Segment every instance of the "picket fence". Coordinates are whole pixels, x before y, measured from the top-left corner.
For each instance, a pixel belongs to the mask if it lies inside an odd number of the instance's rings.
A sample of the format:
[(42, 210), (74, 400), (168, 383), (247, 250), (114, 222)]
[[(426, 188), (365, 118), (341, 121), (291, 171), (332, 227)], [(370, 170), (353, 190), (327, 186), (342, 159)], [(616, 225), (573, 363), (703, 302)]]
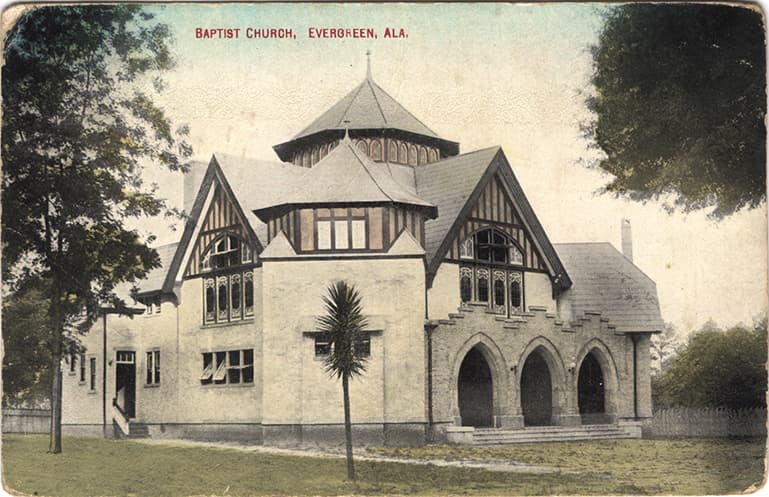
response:
[(3, 433), (48, 433), (50, 429), (50, 410), (46, 409), (34, 409), (2, 408), (2, 429)]
[(767, 408), (749, 408), (741, 409), (719, 408), (671, 408), (654, 412), (653, 418), (644, 425), (644, 436), (654, 438), (685, 437), (765, 437), (767, 433)]

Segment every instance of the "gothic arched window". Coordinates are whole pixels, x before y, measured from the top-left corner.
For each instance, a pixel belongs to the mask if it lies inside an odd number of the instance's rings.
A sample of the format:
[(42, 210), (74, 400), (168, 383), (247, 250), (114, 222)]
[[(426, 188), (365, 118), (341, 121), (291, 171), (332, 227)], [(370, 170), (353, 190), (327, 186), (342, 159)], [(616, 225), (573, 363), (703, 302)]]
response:
[(360, 151), (361, 151), (365, 154), (368, 155), (369, 151), (368, 144), (363, 140), (358, 140), (356, 144)]
[(415, 145), (411, 145), (409, 148), (408, 153), (408, 164), (411, 165), (417, 165), (417, 149)]
[(402, 143), (400, 143), (398, 151), (398, 162), (403, 164), (407, 164), (408, 162), (408, 153), (406, 144)]
[(427, 149), (424, 147), (420, 147), (419, 152), (418, 165), (422, 165), (427, 163)]
[(372, 160), (378, 161), (382, 161), (382, 148), (381, 143), (377, 140), (372, 140), (370, 147), (370, 156)]
[(436, 162), (438, 159), (438, 153), (436, 149), (430, 149), (429, 154), (429, 162)]
[(398, 162), (398, 150), (397, 144), (395, 141), (391, 140), (389, 141), (388, 160), (390, 162)]
[(465, 239), (460, 246), (460, 258), (499, 263), (519, 265), (523, 264), (523, 253), (510, 236), (495, 229), (488, 229), (477, 232)]

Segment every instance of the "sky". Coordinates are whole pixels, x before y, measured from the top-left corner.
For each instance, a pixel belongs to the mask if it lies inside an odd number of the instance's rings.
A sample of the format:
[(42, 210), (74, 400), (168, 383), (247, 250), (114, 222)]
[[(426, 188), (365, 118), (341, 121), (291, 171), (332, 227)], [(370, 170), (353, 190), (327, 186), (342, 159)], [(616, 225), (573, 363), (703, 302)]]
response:
[[(664, 321), (672, 322), (683, 336), (710, 319), (723, 326), (749, 322), (767, 310), (767, 206), (736, 214), (720, 222), (709, 220), (705, 212), (668, 214), (659, 201), (641, 204), (596, 193), (610, 178), (590, 167), (601, 156), (581, 134), (579, 124), (591, 118), (583, 101), (591, 91), (589, 46), (595, 43), (601, 25), (600, 12), (608, 7), (595, 4), (306, 4), (177, 4), (150, 7), (174, 32), (177, 67), (165, 76), (169, 88), (156, 99), (176, 124), (189, 124), (196, 159), (208, 160), (215, 151), (267, 160), (278, 160), (271, 146), (288, 140), (362, 81), (366, 72), (366, 52), (370, 50), (372, 76), (380, 86), (440, 136), (460, 143), (461, 153), (500, 144), (552, 242), (609, 242), (619, 249), (621, 218), (631, 219), (635, 263), (656, 282)], [(308, 29), (326, 27), (374, 28), (378, 39), (310, 39)], [(173, 205), (182, 205), (182, 177), (147, 169), (147, 180), (159, 183), (161, 194)], [(296, 39), (246, 39), (246, 28), (292, 28)], [(168, 221), (152, 220), (139, 226), (158, 235), (157, 244), (175, 242), (181, 234), (168, 229)], [(196, 39), (195, 28), (240, 28), (239, 39)], [(384, 39), (387, 28), (403, 29), (408, 37)]]

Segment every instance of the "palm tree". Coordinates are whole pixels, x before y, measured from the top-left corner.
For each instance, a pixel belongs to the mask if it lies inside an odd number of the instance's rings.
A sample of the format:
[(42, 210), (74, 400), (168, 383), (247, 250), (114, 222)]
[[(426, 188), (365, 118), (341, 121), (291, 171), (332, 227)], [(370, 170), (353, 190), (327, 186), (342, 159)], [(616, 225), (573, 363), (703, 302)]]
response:
[(333, 377), (342, 379), (348, 479), (355, 481), (355, 475), (353, 458), (349, 392), (349, 379), (365, 372), (365, 351), (362, 345), (367, 324), (367, 319), (362, 313), (361, 297), (353, 285), (349, 285), (344, 281), (336, 281), (329, 286), (323, 300), (325, 314), (317, 319), (319, 331), (327, 337), (330, 348), (329, 353), (325, 360), (325, 369)]

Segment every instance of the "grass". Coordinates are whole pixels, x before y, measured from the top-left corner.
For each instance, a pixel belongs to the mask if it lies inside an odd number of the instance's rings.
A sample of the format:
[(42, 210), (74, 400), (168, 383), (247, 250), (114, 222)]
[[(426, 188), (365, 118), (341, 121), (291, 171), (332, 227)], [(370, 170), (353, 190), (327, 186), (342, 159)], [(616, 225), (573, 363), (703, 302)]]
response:
[(627, 440), (482, 447), (432, 446), (408, 448), (383, 448), (370, 450), (384, 455), (419, 458), (510, 460), (561, 469), (561, 474), (505, 473), (472, 468), (451, 468), (398, 463), (357, 461), (358, 485), (347, 481), (344, 459), (306, 457), (220, 448), (162, 445), (79, 437), (64, 437), (64, 453), (57, 455), (47, 454), (47, 437), (34, 435), (4, 435), (2, 451), (3, 480), (6, 490), (30, 495), (71, 496), (119, 495), (129, 496), (246, 495), (344, 495), (357, 494), (380, 495), (544, 495), (667, 494), (722, 494), (739, 492), (760, 482), (763, 476), (764, 440)]
[(491, 495), (596, 494), (621, 493), (624, 487), (605, 478), (587, 475), (529, 474), (496, 472), (466, 468), (447, 468), (396, 463), (358, 461), (356, 465), (359, 480), (357, 486), (345, 480), (346, 472), (344, 459), (300, 457), (230, 449), (153, 445), (130, 441), (64, 436), (62, 455), (47, 454), (47, 437), (35, 435), (4, 435), (2, 451), (3, 480), (7, 491), (34, 495), (80, 496), (113, 495), (129, 496), (246, 495), (343, 495), (358, 494), (381, 495), (407, 494), (414, 495)]
[(612, 440), (588, 442), (572, 442), (481, 447), (434, 446), (407, 448), (391, 448), (371, 449), (376, 453), (399, 457), (486, 460), (512, 460), (533, 465), (558, 468), (563, 471), (585, 474), (602, 474), (609, 477), (628, 493), (697, 495), (739, 493), (753, 486), (760, 486), (764, 477), (765, 439), (682, 439), (678, 440)]

